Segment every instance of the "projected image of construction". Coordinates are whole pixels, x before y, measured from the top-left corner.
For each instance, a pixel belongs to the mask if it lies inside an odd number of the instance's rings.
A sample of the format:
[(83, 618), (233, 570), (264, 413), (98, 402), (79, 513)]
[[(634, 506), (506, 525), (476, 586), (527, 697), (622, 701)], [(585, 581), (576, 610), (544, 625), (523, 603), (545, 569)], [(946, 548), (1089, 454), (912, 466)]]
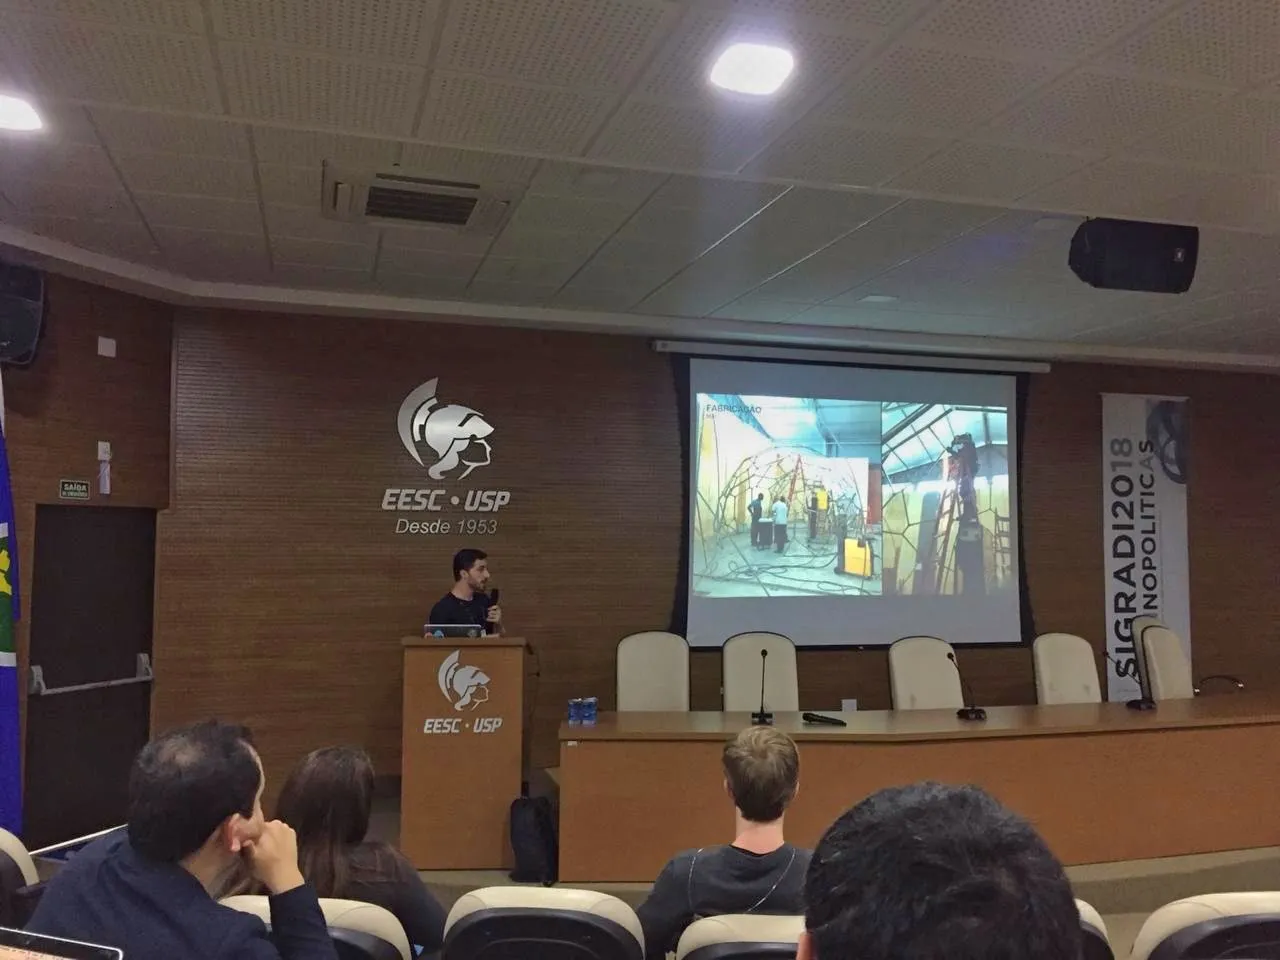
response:
[(1016, 582), (1013, 561), (1008, 458), (1008, 412), (1002, 407), (887, 402), (883, 408), (883, 534), (885, 595), (988, 595), (1015, 589)]
[(880, 470), (881, 405), (875, 402), (758, 396), (698, 394), (695, 440), (696, 474), (691, 556), (692, 588), (696, 595), (712, 597), (749, 597), (821, 595), (878, 596), (881, 591)]

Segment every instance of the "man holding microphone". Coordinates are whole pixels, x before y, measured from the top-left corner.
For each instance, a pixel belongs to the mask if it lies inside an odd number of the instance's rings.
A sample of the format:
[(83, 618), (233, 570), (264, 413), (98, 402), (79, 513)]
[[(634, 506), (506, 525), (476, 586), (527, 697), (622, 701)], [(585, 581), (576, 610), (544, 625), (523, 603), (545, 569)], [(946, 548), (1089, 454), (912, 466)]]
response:
[(496, 601), (496, 595), (492, 598), (484, 592), (490, 578), (486, 553), (478, 549), (464, 548), (453, 556), (454, 587), (430, 611), (428, 623), (432, 625), (471, 625), (482, 627), (487, 634), (502, 634), (502, 612)]

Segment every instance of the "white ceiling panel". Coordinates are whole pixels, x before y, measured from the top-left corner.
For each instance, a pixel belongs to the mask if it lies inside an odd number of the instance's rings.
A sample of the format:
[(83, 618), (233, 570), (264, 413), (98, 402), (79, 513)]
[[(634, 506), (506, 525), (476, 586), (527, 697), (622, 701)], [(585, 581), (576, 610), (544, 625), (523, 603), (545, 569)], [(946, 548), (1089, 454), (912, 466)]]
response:
[(538, 87), (437, 71), (433, 77), (425, 111), (419, 129), (419, 136), (433, 141), (464, 146), (484, 146), (575, 155), (608, 110), (609, 98), (604, 94), (581, 92), (549, 87)]
[[(481, 256), (486, 253), (493, 243), (492, 235), (476, 232), (461, 232), (455, 228), (427, 226), (389, 226), (381, 228), (385, 246), (403, 248), (407, 251), (431, 250), (470, 256)], [(411, 273), (423, 271), (407, 270)]]
[(1056, 147), (1069, 150), (1088, 149), (1112, 149), (1152, 132), (1178, 126), (1219, 107), (1224, 95), (1218, 92), (1102, 73), (1078, 73), (1040, 94), (983, 130), (980, 135), (1036, 147)]
[(280, 164), (260, 163), (257, 168), (261, 186), (262, 197), (267, 204), (279, 204), (319, 209), (322, 189), (322, 171), (317, 167), (297, 167)]
[(156, 30), (195, 33), (203, 32), (203, 20), (199, 0), (4, 0), (2, 5), (6, 14), (30, 14), (69, 20), (84, 20), (117, 25), (133, 26)]
[(583, 267), (569, 285), (614, 290), (639, 291), (643, 296), (669, 279), (702, 252), (681, 244), (665, 244), (660, 242), (615, 238), (606, 243)]
[(1033, 51), (1055, 57), (1073, 60), (1097, 48), (1114, 42), (1115, 38), (1176, 5), (1177, 0), (1071, 0), (967, 0), (943, 5), (937, 15), (923, 22), (922, 33), (933, 38), (1004, 53), (1012, 50)]
[(860, 30), (888, 27), (917, 15), (922, 11), (938, 4), (942, 0), (723, 0), (726, 7), (733, 10), (786, 21), (801, 17), (826, 21), (831, 25), (851, 26)]
[(782, 128), (779, 120), (736, 106), (730, 109), (705, 108), (690, 104), (683, 106), (642, 101), (629, 101), (616, 113), (588, 151), (592, 157), (627, 164), (696, 170), (736, 171), (767, 145)]
[(539, 162), (531, 157), (429, 146), (424, 144), (406, 143), (401, 160), (402, 167), (407, 171), (442, 178), (490, 185), (499, 183), (525, 186), (533, 177)]
[(490, 251), (491, 256), (527, 260), (552, 260), (561, 262), (582, 263), (600, 248), (603, 241), (599, 235), (574, 232), (555, 232), (511, 229), (507, 228), (493, 244)]
[(223, 42), (218, 49), (231, 112), (256, 119), (299, 122), (317, 126), (401, 136), (410, 134), (426, 71), (416, 67), (336, 58), (257, 45)]
[(916, 46), (893, 49), (868, 72), (851, 79), (817, 111), (817, 118), (825, 122), (906, 130), (934, 135), (962, 134), (1045, 82), (1061, 69), (1038, 60), (1020, 61), (968, 55), (945, 49)]
[(1103, 56), (1103, 61), (1165, 76), (1206, 80), (1241, 88), (1280, 72), (1280, 5), (1256, 0), (1193, 0), (1180, 10), (1156, 22), (1149, 30), (1139, 33)]
[(304, 48), (373, 60), (399, 61), (426, 64), (429, 53), (440, 0), (260, 0), (209, 0), (213, 25), (217, 35), (229, 39)]
[(654, 0), (454, 0), (440, 43), (439, 64), (443, 69), (529, 83), (554, 85), (589, 90), (620, 89), (633, 75), (673, 22), (676, 4)]
[(305, 131), (256, 125), (251, 130), (256, 158), (259, 162), (281, 164), (318, 169), (324, 161), (331, 161), (340, 166), (361, 170), (388, 166), (398, 161), (404, 145), (401, 141), (317, 131)]
[(116, 155), (116, 161), (128, 185), (135, 190), (176, 194), (221, 197), (233, 200), (254, 200), (257, 194), (252, 163), (181, 155), (129, 153)]
[(152, 265), (162, 262), (162, 254), (141, 221), (136, 218), (131, 222), (97, 220), (82, 218), (23, 217), (12, 224), (34, 233), (103, 254), (118, 257), (125, 256), (132, 260)]
[(243, 124), (221, 120), (184, 117), (162, 113), (94, 107), (89, 111), (103, 142), (112, 153), (164, 153), (193, 155), (224, 159), (249, 161), (251, 157), (246, 129)]
[(32, 92), (66, 98), (136, 106), (221, 112), (221, 105), (211, 53), (203, 37), (107, 28), (94, 24), (35, 17), (6, 17), (0, 37), (0, 75)]
[(616, 231), (635, 211), (639, 204), (635, 202), (618, 202), (567, 197), (550, 197), (527, 195), (518, 205), (509, 222), (509, 228), (517, 230), (577, 231), (589, 234), (607, 235)]
[(435, 276), (413, 274), (409, 273), (400, 274), (379, 270), (376, 281), (378, 290), (392, 295), (429, 299), (460, 299), (464, 297), (469, 278), (457, 279), (447, 279)]
[(443, 280), (469, 281), (483, 261), (483, 256), (453, 252), (383, 246), (378, 261), (378, 275), (403, 274), (418, 276), (427, 276)]
[(764, 153), (747, 168), (748, 173), (814, 182), (822, 182), (870, 187), (880, 184), (946, 147), (951, 140), (882, 130), (856, 129), (840, 125), (803, 123)]
[(137, 222), (138, 215), (125, 190), (116, 183), (80, 184), (60, 183), (56, 184), (31, 180), (5, 179), (0, 185), (0, 190), (19, 213), (39, 217)]
[(637, 291), (633, 289), (580, 286), (570, 284), (559, 291), (550, 302), (551, 306), (571, 309), (618, 312), (627, 310), (642, 298), (647, 291)]
[[(676, 104), (696, 103), (709, 108), (724, 108), (737, 104), (759, 111), (783, 112), (787, 105), (826, 87), (857, 62), (870, 46), (870, 39), (835, 33), (822, 25), (774, 18), (727, 16), (723, 11), (694, 3), (690, 14), (649, 66), (632, 92), (636, 97)], [(765, 99), (736, 96), (709, 86), (706, 80), (708, 67), (726, 47), (740, 42), (784, 46), (793, 51), (798, 67), (775, 98)]]
[(270, 243), (273, 261), (277, 264), (288, 263), (313, 267), (363, 271), (367, 273), (372, 270), (376, 248), (375, 243), (346, 243), (321, 240), (271, 236)]
[(475, 275), (473, 285), (494, 282), (499, 283), (538, 286), (561, 286), (571, 278), (577, 269), (577, 264), (556, 261), (512, 259), (489, 256), (484, 261)]
[(119, 181), (108, 156), (99, 146), (84, 144), (68, 144), (27, 139), (0, 139), (0, 185), (11, 179), (82, 185), (93, 184), (118, 185)]
[(1220, 105), (1206, 114), (1188, 123), (1169, 127), (1131, 145), (1125, 152), (1136, 157), (1199, 164), (1252, 173), (1270, 173), (1280, 168), (1280, 102), (1260, 99), (1244, 99)]
[(378, 232), (375, 227), (366, 224), (352, 223), (321, 217), (318, 206), (301, 207), (275, 204), (265, 206), (265, 214), (268, 231), (272, 238), (290, 238), (341, 243), (369, 244), (377, 242)]
[(1181, 210), (1173, 201), (1186, 190), (1180, 168), (1165, 165), (1132, 160), (1111, 158), (1070, 175), (1055, 183), (1028, 193), (1019, 201), (1035, 208), (1069, 210), (1093, 216), (1104, 216), (1177, 220)]
[(207, 276), (220, 276), (234, 275), (236, 270), (243, 267), (254, 272), (255, 278), (267, 270), (269, 264), (264, 236), (261, 231), (254, 233), (231, 233), (156, 226), (153, 230), (162, 249), (170, 259), (181, 265), (187, 272), (208, 270)]
[(359, 289), (367, 287), (371, 281), (370, 271), (366, 269), (349, 269), (301, 264), (276, 262), (270, 279), (274, 283), (302, 288), (335, 289)]
[(134, 197), (146, 220), (153, 227), (175, 227), (248, 233), (262, 229), (262, 217), (258, 202), (251, 200), (230, 200), (219, 197), (188, 196), (141, 192), (135, 192)]
[(676, 175), (666, 180), (650, 199), (650, 207), (680, 207), (730, 212), (742, 219), (766, 206), (789, 188), (782, 185), (750, 181)]
[(530, 192), (540, 195), (603, 200), (636, 205), (648, 199), (668, 179), (664, 174), (604, 167), (547, 161), (540, 165), (529, 187)]
[(809, 304), (793, 303), (774, 300), (754, 295), (747, 295), (736, 300), (715, 311), (713, 316), (717, 318), (759, 322), (785, 322), (808, 308)]
[(541, 306), (554, 296), (559, 287), (548, 286), (490, 282), (473, 282), (468, 288), (465, 295), (468, 300), (502, 304), (529, 304)]
[(1085, 166), (1100, 157), (1046, 152), (1027, 148), (964, 141), (952, 145), (923, 163), (890, 180), (887, 187), (941, 195), (978, 198), (996, 201), (1011, 201), (1038, 187), (1050, 184)]
[[(46, 101), (37, 103), (37, 107), (45, 126), (44, 130), (30, 136), (30, 139), (60, 143), (88, 144), (98, 146), (101, 142), (86, 108), (75, 104), (66, 104)], [(16, 137), (13, 133), (5, 135), (10, 138)]]
[(795, 316), (793, 321), (803, 324), (905, 332), (920, 332), (948, 336), (1016, 336), (1018, 330), (1028, 324), (1029, 318), (1004, 318), (982, 317), (943, 313), (892, 311), (864, 307), (818, 305)]

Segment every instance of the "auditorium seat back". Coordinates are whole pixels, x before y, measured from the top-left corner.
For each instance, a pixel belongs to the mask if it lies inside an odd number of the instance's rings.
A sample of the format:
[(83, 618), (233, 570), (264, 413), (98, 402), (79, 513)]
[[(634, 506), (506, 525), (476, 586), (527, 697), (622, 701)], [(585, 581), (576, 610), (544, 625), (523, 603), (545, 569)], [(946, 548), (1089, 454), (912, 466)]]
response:
[[(414, 955), (403, 928), (394, 915), (382, 907), (360, 901), (332, 898), (321, 898), (319, 902), (339, 960), (414, 960)], [(270, 927), (271, 919), (268, 897), (245, 895), (228, 897), (220, 901), (223, 905), (257, 916)]]
[(633, 909), (618, 898), (598, 892), (568, 888), (546, 888), (503, 886), (479, 889), (463, 895), (450, 911), (446, 924), (441, 960), (522, 960), (535, 957), (547, 960), (643, 960), (644, 933)]
[(1033, 660), (1038, 704), (1101, 703), (1102, 695), (1094, 652), (1088, 641), (1076, 635), (1064, 633), (1045, 633), (1036, 638), (1033, 645)]
[(753, 712), (759, 710), (761, 691), (761, 649), (768, 651), (765, 679), (765, 704), (768, 711), (794, 712), (799, 710), (798, 679), (795, 644), (789, 638), (773, 632), (749, 632), (736, 635), (727, 640), (722, 650), (722, 672), (723, 710), (731, 712)]
[(710, 917), (699, 920), (688, 927), (681, 936), (676, 951), (676, 960), (788, 960), (795, 957), (799, 937), (804, 928), (803, 916), (782, 916), (743, 914)]
[(1085, 901), (1077, 899), (1076, 903), (1080, 918), (1083, 936), (1082, 960), (1115, 960), (1106, 925), (1102, 917), (1094, 907)]
[(892, 704), (893, 708), (899, 710), (961, 708), (965, 703), (957, 667), (949, 661), (948, 654), (954, 654), (951, 645), (936, 637), (914, 636), (898, 640), (889, 648), (889, 664)]
[(1145, 649), (1142, 639), (1144, 632), (1150, 627), (1162, 627), (1160, 621), (1155, 617), (1143, 615), (1134, 617), (1131, 622), (1131, 637), (1140, 678), (1150, 678)]
[(39, 878), (33, 859), (20, 839), (0, 827), (0, 926), (18, 928), (23, 927), (33, 909), (39, 886)]
[(685, 639), (677, 634), (660, 631), (648, 631), (628, 635), (618, 643), (616, 663), (617, 711), (688, 711), (690, 706), (689, 681), (689, 648)]
[(1189, 699), (1195, 695), (1195, 686), (1190, 662), (1177, 634), (1164, 625), (1157, 623), (1144, 626), (1141, 632), (1141, 642), (1148, 671), (1151, 697), (1156, 701), (1180, 699)]
[(1131, 955), (1132, 960), (1206, 960), (1210, 958), (1248, 958), (1252, 960), (1280, 960), (1280, 892), (1241, 892), (1202, 895), (1179, 900), (1160, 908), (1147, 919), (1136, 938)]

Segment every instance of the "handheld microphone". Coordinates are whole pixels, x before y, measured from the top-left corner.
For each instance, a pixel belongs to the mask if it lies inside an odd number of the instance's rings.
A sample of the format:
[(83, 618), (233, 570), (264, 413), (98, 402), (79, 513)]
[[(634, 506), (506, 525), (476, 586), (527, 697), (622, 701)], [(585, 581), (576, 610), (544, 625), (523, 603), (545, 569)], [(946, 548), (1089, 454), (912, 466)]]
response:
[[(1155, 710), (1155, 701), (1150, 698), (1146, 690), (1146, 685), (1143, 680), (1141, 666), (1135, 654), (1134, 664), (1137, 669), (1137, 678), (1139, 682), (1139, 698), (1126, 701), (1126, 706), (1130, 709), (1141, 711)], [(1122, 670), (1122, 664), (1105, 649), (1101, 650), (1104, 656), (1116, 669), (1117, 675), (1123, 677), (1128, 675)]]
[(962, 692), (966, 705), (957, 711), (956, 715), (959, 719), (967, 721), (984, 721), (988, 718), (986, 711), (976, 705), (971, 686), (967, 682), (963, 675), (954, 652), (948, 650), (947, 657), (955, 669), (962, 688)]
[(773, 713), (765, 710), (765, 687), (766, 669), (768, 652), (766, 648), (761, 648), (760, 652), (761, 658), (761, 686), (760, 709), (751, 715), (752, 725), (772, 725), (774, 720)]
[[(500, 589), (495, 587), (489, 591), (488, 596), (490, 607), (498, 606), (500, 597)], [(497, 626), (491, 622), (486, 622), (483, 626), (485, 634), (497, 634), (499, 631)]]

